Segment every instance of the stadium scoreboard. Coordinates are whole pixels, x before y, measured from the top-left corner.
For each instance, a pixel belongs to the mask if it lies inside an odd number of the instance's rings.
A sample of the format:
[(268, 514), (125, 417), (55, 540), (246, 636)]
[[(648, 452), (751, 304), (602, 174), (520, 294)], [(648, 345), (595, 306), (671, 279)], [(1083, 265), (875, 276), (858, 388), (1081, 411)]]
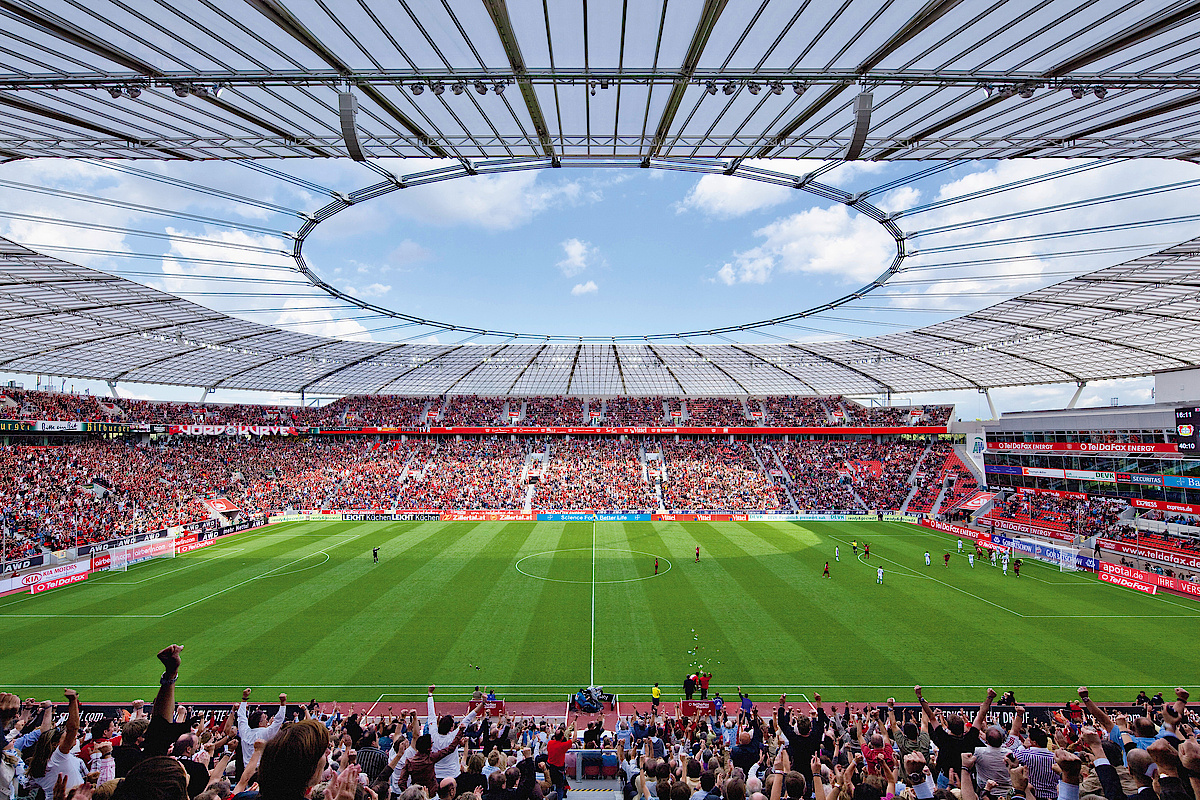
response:
[(1180, 452), (1197, 452), (1199, 440), (1197, 433), (1197, 427), (1200, 422), (1200, 408), (1195, 407), (1175, 408), (1176, 443)]

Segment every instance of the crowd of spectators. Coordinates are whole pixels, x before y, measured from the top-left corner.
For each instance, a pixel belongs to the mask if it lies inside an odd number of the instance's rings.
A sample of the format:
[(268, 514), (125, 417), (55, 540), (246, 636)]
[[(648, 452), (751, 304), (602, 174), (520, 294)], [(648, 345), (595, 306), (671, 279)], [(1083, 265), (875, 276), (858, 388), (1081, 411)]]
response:
[(656, 511), (659, 504), (646, 479), (640, 457), (640, 444), (609, 439), (592, 439), (557, 440), (551, 444), (549, 466), (542, 471), (533, 502), (534, 508), (550, 510), (574, 509)]
[(1131, 541), (1154, 547), (1163, 547), (1200, 552), (1200, 540), (1193, 536), (1169, 532), (1153, 532), (1129, 526), (1120, 528), (1108, 534), (1109, 538)]
[(664, 421), (663, 397), (630, 397), (621, 396), (606, 399), (605, 425), (612, 427), (639, 426), (661, 426)]
[(455, 441), (442, 441), (432, 448), (426, 444), (418, 454), (428, 453), (427, 465), (418, 468), (420, 474), (410, 475), (402, 489), (407, 507), (438, 509), (520, 509), (524, 502), (524, 489), (521, 480), (526, 454), (523, 443), (506, 439), (464, 439)]
[(916, 491), (909, 501), (906, 511), (913, 514), (930, 513), (944, 485), (953, 452), (952, 445), (940, 442), (931, 446), (931, 450), (920, 463), (919, 470), (921, 474), (917, 478)]
[(684, 441), (668, 442), (662, 444), (666, 475), (662, 487), (664, 506), (673, 511), (692, 509), (772, 510), (787, 506), (782, 488), (773, 484), (760, 468), (751, 445), (747, 442)]
[(768, 396), (763, 401), (767, 416), (765, 424), (776, 427), (827, 427), (830, 423), (829, 401), (837, 402), (838, 398), (777, 396)]
[[(901, 509), (913, 488), (936, 483), (939, 469), (929, 470), (920, 477), (914, 475), (917, 464), (926, 448), (925, 444), (904, 442), (879, 442), (856, 440), (801, 440), (775, 444), (774, 448), (787, 474), (788, 485), (799, 509), (811, 510), (856, 510), (896, 511)], [(931, 463), (939, 463), (944, 456), (931, 453)]]
[(862, 506), (854, 494), (849, 471), (846, 467), (844, 454), (838, 443), (819, 440), (800, 440), (773, 444), (773, 448), (783, 467), (792, 496), (798, 508), (804, 511), (837, 511), (862, 510)]
[(1139, 517), (1146, 520), (1162, 522), (1166, 524), (1179, 525), (1193, 527), (1200, 527), (1200, 520), (1196, 515), (1176, 513), (1171, 514), (1157, 509), (1152, 509), (1140, 513)]
[(980, 489), (974, 474), (963, 462), (957, 453), (952, 452), (947, 458), (946, 462), (945, 475), (952, 477), (954, 480), (949, 494), (944, 502), (943, 507), (949, 510), (954, 508), (976, 494)]
[[(791, 706), (786, 694), (773, 706), (755, 704), (747, 694), (711, 713), (677, 717), (665, 708), (590, 721), (580, 733), (578, 713), (560, 722), (516, 714), (490, 718), (480, 714), (485, 695), (477, 689), (464, 717), (439, 712), (431, 684), (424, 709), (328, 704), (289, 705), (286, 693), (259, 704), (248, 687), (227, 714), (192, 713), (176, 703), (176, 686), (191, 684), (180, 645), (172, 645), (157, 653), (164, 672), (152, 704), (134, 701), (116, 717), (103, 715), (86, 726), (78, 692), (67, 688), (64, 703), (0, 693), (0, 731), (4, 736), (4, 760), (0, 767), (0, 796), (74, 800), (455, 800), (567, 800), (577, 767), (585, 776), (617, 778), (625, 800), (1056, 800), (1195, 800), (1200, 789), (1199, 717), (1189, 708), (1190, 692), (1176, 687), (1173, 700), (1140, 692), (1131, 706), (1102, 708), (1082, 685), (1062, 708), (1030, 711), (990, 688), (974, 710), (934, 707), (920, 686), (913, 687), (920, 713), (895, 704), (827, 706), (818, 691), (802, 706)], [(998, 698), (1007, 714), (1001, 723), (994, 720)]]
[(448, 406), (444, 408), (439, 425), (446, 427), (472, 427), (506, 425), (510, 420), (501, 417), (505, 412), (507, 400), (502, 397), (480, 397), (472, 395), (456, 395), (449, 398)]
[[(509, 424), (504, 408), (519, 412), (525, 404), (524, 425), (549, 427), (600, 424), (617, 427), (662, 425), (804, 427), (909, 425), (911, 420), (908, 407), (865, 408), (841, 396), (819, 397), (772, 396), (761, 399), (711, 398), (616, 397), (587, 403), (578, 397), (480, 397), (459, 394), (448, 398), (389, 395), (344, 396), (324, 406), (263, 405), (197, 403), (100, 398), (93, 395), (3, 388), (0, 392), (0, 418), (78, 421), (121, 421), (156, 424), (219, 424), (420, 428), (436, 424), (459, 427)], [(947, 424), (952, 406), (926, 406), (920, 424)], [(586, 410), (598, 412), (606, 406), (604, 416), (588, 417)]]
[(580, 397), (531, 397), (526, 400), (523, 424), (536, 427), (573, 426), (585, 425), (588, 421), (584, 419), (584, 402)]
[[(343, 424), (348, 427), (419, 427), (429, 424), (424, 416), (426, 406), (434, 402), (436, 398), (383, 395), (357, 395), (339, 398), (325, 407), (325, 421), (339, 427)], [(431, 407), (436, 411), (436, 404)]]
[(122, 415), (110, 420), (156, 424), (264, 425), (306, 426), (315, 425), (330, 417), (325, 408), (290, 406), (239, 404), (202, 404), (126, 399), (116, 401), (122, 411)]
[[(415, 438), (404, 441), (374, 437), (258, 437), (224, 436), (165, 436), (147, 442), (132, 438), (87, 438), (49, 447), (15, 445), (0, 447), (0, 493), (5, 551), (21, 554), (213, 519), (211, 501), (221, 497), (246, 514), (295, 509), (523, 509), (530, 480), (523, 470), (531, 447), (550, 452), (530, 502), (534, 509), (595, 508), (608, 510), (683, 509), (711, 510), (790, 509), (789, 492), (799, 510), (899, 510), (913, 488), (939, 481), (946, 448), (936, 449), (918, 476), (913, 469), (925, 446), (918, 443), (882, 443), (865, 440), (804, 440), (761, 445), (761, 461), (750, 442), (717, 440), (661, 441), (663, 460), (643, 469), (642, 443), (595, 437), (541, 440), (504, 438)], [(1083, 508), (1093, 517), (1120, 507), (1097, 500)], [(1038, 499), (1038, 514), (1047, 515), (1045, 499)], [(661, 440), (649, 439), (656, 451)]]
[(0, 416), (9, 419), (80, 421), (112, 421), (115, 415), (112, 409), (102, 405), (94, 395), (25, 390), (7, 387), (0, 390)]
[(1098, 534), (1104, 536), (1113, 535), (1123, 523), (1119, 518), (1128, 507), (1127, 503), (1122, 499), (1094, 496), (1077, 496), (1051, 492), (1019, 491), (995, 503), (984, 518), (984, 523), (992, 519), (1012, 521), (1086, 537)]
[(738, 426), (743, 427), (747, 425), (747, 420), (744, 407), (740, 399), (726, 398), (697, 398), (687, 398), (687, 409), (688, 417), (684, 424), (695, 426)]

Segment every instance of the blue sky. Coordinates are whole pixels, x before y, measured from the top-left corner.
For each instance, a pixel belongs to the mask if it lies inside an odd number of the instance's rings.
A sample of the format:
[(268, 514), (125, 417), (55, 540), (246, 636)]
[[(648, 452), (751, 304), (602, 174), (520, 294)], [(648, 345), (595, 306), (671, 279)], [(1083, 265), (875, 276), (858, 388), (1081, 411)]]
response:
[[(810, 208), (812, 196), (793, 190), (715, 176), (707, 180), (728, 183), (743, 195), (732, 199), (696, 193), (698, 179), (690, 174), (632, 169), (628, 170), (566, 170), (470, 180), (407, 190), (373, 201), (377, 208), (354, 208), (323, 224), (305, 246), (308, 261), (341, 285), (425, 317), (498, 329), (600, 336), (672, 331), (772, 317), (828, 299), (862, 283), (855, 274), (804, 275), (782, 272), (768, 281), (727, 283), (720, 271), (740, 253), (757, 247), (767, 238), (755, 232)], [(895, 248), (881, 231), (869, 230), (864, 243), (890, 256)], [(492, 197), (503, 186), (503, 199)]]
[[(878, 225), (841, 204), (787, 188), (721, 176), (656, 170), (573, 168), (509, 173), (405, 189), (352, 208), (319, 226), (305, 246), (306, 259), (325, 279), (347, 292), (400, 311), (452, 323), (526, 332), (601, 336), (666, 332), (757, 320), (809, 307), (857, 288), (880, 272), (892, 258), (894, 244)], [(130, 174), (119, 165), (35, 160), (4, 165), (0, 179), (16, 182), (0, 193), (0, 234), (59, 257), (126, 276), (232, 314), (311, 333), (392, 341), (411, 334), (388, 319), (369, 319), (352, 307), (341, 308), (307, 287), (263, 282), (295, 279), (281, 231), (295, 231), (301, 220), (283, 208), (309, 213), (327, 202), (318, 187), (347, 193), (379, 180), (376, 174), (350, 162), (312, 160), (271, 165), (319, 186), (298, 185), (234, 164), (138, 163), (135, 168), (218, 190), (219, 197)], [(1200, 167), (1172, 162), (1124, 162), (1092, 168), (1087, 162), (1045, 161), (963, 163), (924, 179), (903, 181), (930, 164), (844, 164), (819, 179), (853, 193), (896, 182), (870, 199), (888, 212), (912, 211), (897, 222), (908, 233), (977, 220), (995, 220), (959, 230), (912, 237), (908, 246), (916, 251), (1017, 237), (1031, 240), (908, 259), (908, 271), (877, 296), (774, 334), (800, 340), (872, 335), (927, 324), (1200, 234), (1193, 223), (1039, 240), (1044, 234), (1182, 214), (1200, 201), (1200, 186), (1185, 185), (1120, 201), (1096, 202), (1012, 220), (1004, 215), (1200, 178)], [(1066, 402), (1075, 387), (1035, 387), (997, 391), (1001, 409), (1052, 407)], [(1142, 380), (1089, 388), (1084, 403), (1149, 401), (1149, 382)], [(962, 416), (986, 415), (986, 405), (973, 393), (958, 393)], [(195, 390), (135, 387), (136, 395), (194, 399)], [(819, 165), (792, 161), (764, 165), (799, 176)], [(433, 164), (390, 161), (381, 165), (401, 175), (428, 168)], [(1073, 173), (1042, 182), (1038, 177), (1065, 170)], [(92, 199), (69, 199), (62, 192), (82, 193)], [(79, 220), (108, 228), (81, 228)], [(218, 266), (202, 258), (237, 262)], [(914, 397), (919, 403), (948, 397)]]

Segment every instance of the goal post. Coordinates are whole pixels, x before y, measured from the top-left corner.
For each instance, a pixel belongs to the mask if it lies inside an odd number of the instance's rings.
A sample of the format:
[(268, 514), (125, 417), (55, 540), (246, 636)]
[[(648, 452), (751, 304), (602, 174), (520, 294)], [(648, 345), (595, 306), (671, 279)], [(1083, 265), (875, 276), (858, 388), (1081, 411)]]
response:
[(1078, 548), (1062, 544), (1050, 544), (1036, 540), (1018, 537), (1013, 540), (1013, 556), (1032, 559), (1055, 566), (1062, 572), (1070, 572), (1079, 571)]
[(150, 541), (107, 550), (102, 553), (92, 554), (92, 571), (127, 571), (130, 566), (157, 559), (174, 558), (176, 554), (174, 538), (167, 537)]

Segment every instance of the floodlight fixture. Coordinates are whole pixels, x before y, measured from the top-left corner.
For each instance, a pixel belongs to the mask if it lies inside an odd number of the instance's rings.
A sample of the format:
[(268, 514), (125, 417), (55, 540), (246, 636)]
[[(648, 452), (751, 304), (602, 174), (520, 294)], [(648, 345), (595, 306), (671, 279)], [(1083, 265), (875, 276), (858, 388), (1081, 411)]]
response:
[(502, 95), (506, 87), (506, 85), (502, 82), (497, 82), (493, 87), (493, 92), (498, 95)]
[(725, 83), (723, 89), (724, 95), (730, 95), (734, 94), (737, 90), (737, 85), (734, 81), (730, 81)]
[(800, 96), (807, 90), (807, 85), (801, 82), (797, 81), (792, 83), (792, 88), (796, 96)]
[(461, 95), (465, 90), (465, 85), (461, 82), (457, 82), (451, 85), (451, 89), (454, 95)]
[(776, 95), (780, 95), (783, 93), (784, 89), (783, 85), (781, 81), (775, 81), (770, 84), (770, 89), (772, 93)]
[(761, 90), (761, 86), (757, 83), (753, 82), (748, 82), (747, 87), (752, 95), (757, 95)]
[(1108, 92), (1106, 87), (1102, 86), (1096, 86), (1093, 91), (1096, 98), (1102, 100), (1106, 97)]
[(431, 90), (436, 96), (440, 96), (444, 93), (445, 89), (445, 84), (441, 81), (437, 81), (431, 84)]
[(415, 96), (419, 96), (424, 92), (425, 88), (424, 84), (418, 82), (413, 84), (410, 88), (411, 93)]
[(714, 81), (708, 80), (705, 85), (705, 90), (707, 94), (714, 95), (717, 93), (717, 86)]
[(474, 87), (477, 93), (484, 96), (487, 92), (487, 86), (481, 81), (477, 81), (474, 83)]
[(118, 99), (122, 96), (123, 92), (120, 87), (110, 87), (108, 91), (110, 95), (113, 99)]
[(127, 86), (124, 92), (129, 99), (133, 99), (135, 100), (139, 98), (142, 92), (141, 88), (135, 85)]
[(1023, 84), (1018, 91), (1019, 95), (1024, 99), (1028, 99), (1034, 97), (1034, 87), (1028, 84)]
[(175, 83), (172, 88), (176, 96), (180, 98), (186, 98), (190, 93), (190, 85), (185, 83)]

